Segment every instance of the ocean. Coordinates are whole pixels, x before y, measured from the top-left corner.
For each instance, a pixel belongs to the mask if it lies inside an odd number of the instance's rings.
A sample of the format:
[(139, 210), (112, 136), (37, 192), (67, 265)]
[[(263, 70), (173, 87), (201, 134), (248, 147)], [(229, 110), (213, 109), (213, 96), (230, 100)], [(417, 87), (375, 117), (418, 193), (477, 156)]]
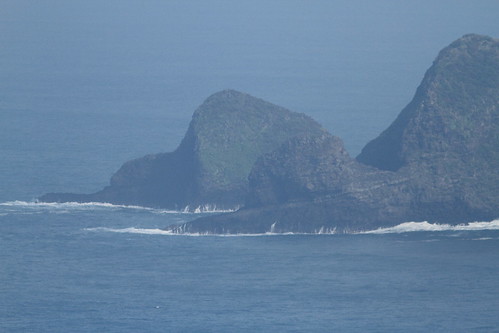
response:
[(474, 221), (458, 227), (409, 221), (396, 227), (353, 234), (221, 235), (172, 235), (162, 230), (165, 226), (220, 212), (187, 212), (105, 204), (38, 204), (35, 198), (47, 192), (94, 192), (107, 185), (112, 174), (126, 161), (150, 153), (172, 151), (179, 144), (196, 107), (211, 94), (226, 88), (237, 89), (315, 118), (332, 133), (341, 137), (352, 156), (357, 155), (364, 144), (384, 130), (409, 101), (439, 50), (470, 31), (499, 37), (496, 15), (499, 9), (496, 1), (473, 3), (449, 1), (415, 3), (386, 1), (371, 2), (319, 1), (312, 5), (301, 1), (247, 2), (209, 1), (205, 2), (61, 1), (6, 1), (0, 14), (0, 43), (5, 46), (0, 53), (0, 315), (0, 332), (476, 332), (499, 332), (499, 221)]
[(94, 204), (37, 204), (17, 201), (0, 203), (0, 295), (0, 326), (2, 332), (273, 332), (393, 331), (498, 332), (499, 289), (496, 284), (499, 271), (499, 222), (476, 230), (456, 229), (433, 231), (430, 226), (420, 225), (419, 231), (387, 230), (374, 234), (321, 235), (180, 236), (167, 234), (160, 229), (167, 224), (190, 220), (202, 214), (184, 213), (141, 208)]

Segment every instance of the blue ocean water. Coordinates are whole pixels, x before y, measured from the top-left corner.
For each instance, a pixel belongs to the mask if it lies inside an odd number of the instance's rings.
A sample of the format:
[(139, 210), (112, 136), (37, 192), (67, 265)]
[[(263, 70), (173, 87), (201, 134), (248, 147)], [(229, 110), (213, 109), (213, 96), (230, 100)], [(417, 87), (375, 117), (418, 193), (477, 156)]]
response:
[(441, 331), (446, 332), (499, 331), (499, 221), (487, 221), (454, 228), (420, 223), (365, 234), (321, 235), (172, 236), (160, 230), (167, 225), (187, 221), (209, 213), (198, 214), (109, 205), (35, 204), (35, 198), (49, 191), (91, 192), (101, 189), (124, 161), (150, 153), (174, 150), (182, 138), (194, 109), (209, 95), (225, 88), (237, 89), (314, 117), (333, 133), (339, 135), (352, 155), (356, 155), (364, 144), (381, 132), (410, 100), (425, 71), (441, 48), (470, 31), (499, 37), (497, 1), (468, 2), (449, 0), (436, 2), (352, 1), (266, 1), (239, 2), (221, 1), (51, 1), (6, 0), (0, 14), (0, 135), (0, 332), (284, 332)]
[(162, 234), (159, 229), (168, 223), (177, 223), (194, 218), (199, 215), (133, 208), (92, 205), (39, 205), (21, 202), (0, 203), (0, 295), (0, 326), (3, 332), (242, 332), (266, 331), (270, 332), (379, 331), (444, 331), (448, 332), (497, 331), (499, 326), (497, 277), (499, 273), (499, 230), (453, 231), (342, 235), (271, 235), (227, 237), (215, 236), (179, 236)]

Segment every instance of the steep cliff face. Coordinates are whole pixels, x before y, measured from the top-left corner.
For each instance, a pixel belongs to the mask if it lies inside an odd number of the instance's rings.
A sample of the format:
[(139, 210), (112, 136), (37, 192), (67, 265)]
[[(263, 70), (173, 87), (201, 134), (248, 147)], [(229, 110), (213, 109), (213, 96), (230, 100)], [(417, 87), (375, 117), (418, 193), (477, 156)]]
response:
[(499, 115), (499, 40), (479, 35), (465, 35), (441, 51), (431, 67), (427, 72), (413, 100), (401, 113), (391, 126), (378, 137), (366, 145), (357, 159), (363, 163), (387, 170), (397, 170), (401, 173), (417, 175), (414, 182), (414, 208), (417, 219), (469, 219), (492, 218), (497, 216), (499, 204)]
[(499, 40), (479, 35), (466, 35), (442, 50), (425, 76), (412, 101), (400, 114), (391, 126), (378, 137), (366, 145), (357, 159), (361, 162), (385, 170), (397, 170), (406, 165), (420, 162), (428, 158), (434, 159), (438, 154), (467, 156), (497, 163), (497, 148), (499, 144), (499, 121), (498, 117), (499, 91)]
[(499, 77), (499, 41), (485, 36), (466, 35), (443, 50), (427, 73), (414, 98), (387, 130), (366, 146), (356, 160), (349, 157), (338, 138), (327, 135), (295, 139), (286, 142), (278, 149), (261, 157), (255, 165), (250, 175), (250, 189), (246, 206), (235, 213), (204, 218), (182, 225), (169, 228), (175, 232), (215, 232), (220, 233), (285, 232), (356, 231), (397, 224), (408, 221), (425, 221), (452, 223), (459, 223), (476, 220), (490, 220), (499, 216)]
[(85, 195), (63, 194), (48, 194), (39, 199), (43, 201), (96, 201), (170, 208), (178, 208), (212, 205), (222, 208), (232, 208), (243, 204), (248, 188), (248, 175), (254, 163), (260, 155), (272, 151), (292, 137), (307, 135), (319, 135), (324, 132), (321, 126), (308, 116), (290, 111), (246, 94), (231, 90), (226, 90), (210, 96), (195, 112), (186, 135), (175, 152), (150, 155), (126, 163), (112, 176), (110, 186), (94, 194)]

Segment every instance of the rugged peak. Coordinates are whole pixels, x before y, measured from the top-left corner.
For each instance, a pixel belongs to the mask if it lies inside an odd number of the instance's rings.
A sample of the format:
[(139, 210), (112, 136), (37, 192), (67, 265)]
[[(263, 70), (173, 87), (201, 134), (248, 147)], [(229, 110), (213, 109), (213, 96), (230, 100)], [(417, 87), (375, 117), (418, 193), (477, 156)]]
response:
[(224, 90), (209, 97), (195, 112), (184, 142), (189, 142), (199, 162), (199, 166), (204, 180), (202, 185), (210, 188), (232, 184), (246, 184), (248, 175), (254, 162), (263, 153), (271, 151), (290, 138), (296, 136), (320, 134), (324, 132), (321, 126), (311, 118), (303, 114), (294, 112), (244, 93), (233, 90)]
[(404, 166), (438, 154), (454, 154), (462, 157), (482, 150), (486, 147), (499, 146), (497, 135), (499, 104), (499, 40), (484, 36), (469, 34), (457, 40), (441, 51), (431, 67), (427, 72), (413, 99), (392, 124), (377, 138), (367, 144), (357, 158), (361, 162), (386, 170), (397, 170)]
[(248, 94), (232, 89), (226, 89), (221, 91), (214, 93), (207, 98), (206, 99), (204, 103), (205, 103), (218, 100), (223, 100), (238, 99), (246, 97), (256, 98), (254, 97), (253, 97)]
[(441, 51), (437, 59), (443, 55), (455, 53), (463, 53), (473, 51), (483, 51), (495, 48), (497, 49), (499, 40), (488, 36), (476, 34), (466, 34), (452, 43)]
[(233, 90), (225, 90), (209, 96), (195, 111), (187, 132), (182, 142), (175, 152), (150, 155), (125, 163), (111, 179), (111, 185), (98, 193), (87, 195), (53, 194), (40, 198), (47, 201), (100, 201), (172, 208), (194, 207), (207, 204), (219, 207), (230, 208), (242, 205), (248, 189), (248, 176), (254, 163), (258, 157), (275, 149), (290, 138), (307, 135), (319, 135), (325, 132), (319, 124), (306, 115), (288, 110), (244, 93)]
[[(432, 67), (427, 74), (444, 74), (449, 75), (453, 79), (457, 78), (464, 79), (463, 75), (468, 75), (475, 80), (475, 84), (486, 84), (496, 83), (499, 78), (497, 75), (497, 63), (499, 60), (499, 39), (495, 39), (490, 37), (474, 34), (468, 34), (455, 41), (441, 51), (434, 62)], [(454, 75), (461, 75), (459, 78)], [(494, 74), (496, 81), (493, 81)]]
[(212, 120), (218, 120), (222, 117), (236, 113), (267, 113), (271, 112), (292, 113), (284, 108), (273, 104), (253, 96), (234, 90), (228, 89), (216, 93), (208, 97), (197, 109), (194, 113), (193, 118), (193, 122), (208, 121), (211, 126)]
[(426, 74), (413, 99), (388, 129), (366, 146), (358, 158), (363, 164), (351, 159), (345, 151), (340, 139), (326, 135), (310, 136), (290, 139), (276, 149), (260, 157), (250, 173), (248, 198), (245, 207), (231, 214), (206, 217), (178, 226), (169, 227), (173, 232), (226, 233), (305, 232), (347, 232), (391, 226), (407, 221), (426, 221), (444, 223), (459, 223), (478, 220), (483, 221), (497, 218), (499, 203), (499, 73), (498, 40), (478, 35), (466, 35), (442, 50)]
[(230, 105), (236, 106), (237, 105), (242, 105), (249, 100), (256, 100), (258, 99), (249, 95), (235, 90), (228, 89), (213, 94), (209, 96), (195, 112), (194, 117), (198, 113), (207, 109), (211, 106)]

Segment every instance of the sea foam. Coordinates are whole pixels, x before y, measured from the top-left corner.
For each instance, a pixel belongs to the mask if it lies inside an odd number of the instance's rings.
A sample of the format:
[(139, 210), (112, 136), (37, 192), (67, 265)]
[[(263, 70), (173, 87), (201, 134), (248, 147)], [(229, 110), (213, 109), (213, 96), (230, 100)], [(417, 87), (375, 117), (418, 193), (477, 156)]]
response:
[(136, 227), (120, 228), (96, 227), (94, 228), (88, 228), (84, 229), (85, 231), (98, 232), (128, 233), (133, 234), (157, 235), (178, 236), (198, 237), (202, 236), (221, 237), (248, 237), (271, 236), (296, 235), (307, 235), (302, 233), (274, 233), (270, 232), (262, 233), (244, 233), (230, 234), (204, 233), (178, 233), (168, 230), (159, 229), (135, 228)]
[(382, 234), (395, 233), (418, 232), (430, 232), (453, 231), (469, 231), (492, 230), (499, 230), (499, 219), (488, 222), (473, 222), (462, 224), (457, 225), (443, 224), (425, 222), (407, 222), (391, 227), (384, 228), (380, 228), (373, 230), (361, 232), (359, 233), (364, 234)]
[(223, 209), (217, 209), (217, 207), (212, 205), (205, 205), (192, 208), (188, 206), (180, 210), (168, 210), (148, 207), (133, 205), (123, 205), (100, 202), (87, 202), (83, 203), (75, 202), (66, 202), (62, 203), (31, 201), (23, 201), (15, 200), (17, 201), (0, 202), (0, 207), (14, 207), (28, 209), (57, 210), (72, 210), (76, 211), (81, 210), (110, 209), (120, 209), (139, 210), (162, 214), (189, 214), (212, 213), (217, 213), (232, 212), (235, 210)]
[[(98, 227), (83, 229), (87, 231), (100, 232), (127, 233), (136, 234), (157, 235), (180, 236), (202, 236), (225, 237), (251, 237), (264, 236), (319, 235), (337, 235), (336, 229), (326, 229), (322, 228), (311, 233), (277, 232), (271, 227), (270, 231), (263, 233), (236, 233), (232, 234), (208, 233), (181, 233), (155, 228), (137, 228), (135, 227), (121, 228)], [(473, 222), (465, 224), (455, 225), (430, 223), (426, 222), (406, 222), (393, 227), (385, 228), (381, 228), (374, 230), (358, 232), (352, 232), (349, 234), (391, 234), (415, 232), (432, 232), (455, 231), (472, 231), (495, 230), (499, 230), (499, 219), (488, 222)], [(483, 240), (484, 238), (478, 239)]]

